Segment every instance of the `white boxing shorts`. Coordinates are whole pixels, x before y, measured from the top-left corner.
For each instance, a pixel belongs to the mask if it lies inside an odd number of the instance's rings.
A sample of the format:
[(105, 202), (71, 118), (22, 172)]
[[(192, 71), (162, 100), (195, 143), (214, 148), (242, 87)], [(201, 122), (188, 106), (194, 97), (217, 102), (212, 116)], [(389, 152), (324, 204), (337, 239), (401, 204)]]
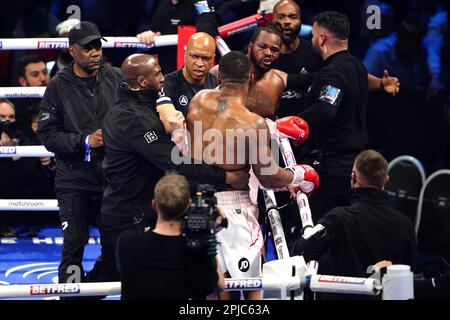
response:
[(232, 278), (251, 277), (261, 277), (261, 258), (264, 247), (264, 243), (262, 233), (258, 221), (258, 207), (251, 202), (248, 191), (224, 191), (215, 194), (218, 204), (226, 216), (228, 223), (228, 227), (223, 229), (216, 234), (218, 245), (218, 259), (223, 272), (228, 272)]

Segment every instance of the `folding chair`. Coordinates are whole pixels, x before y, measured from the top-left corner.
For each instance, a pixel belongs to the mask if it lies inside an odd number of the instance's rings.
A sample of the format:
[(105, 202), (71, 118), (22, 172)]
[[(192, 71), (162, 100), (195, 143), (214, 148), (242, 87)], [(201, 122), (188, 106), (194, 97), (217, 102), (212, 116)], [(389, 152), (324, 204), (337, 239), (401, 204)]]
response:
[(428, 256), (439, 258), (441, 265), (443, 261), (446, 268), (450, 267), (447, 259), (450, 257), (450, 170), (446, 169), (442, 170), (438, 170), (428, 177), (420, 194), (415, 225), (415, 230), (417, 238), (418, 248), (419, 252)]
[(389, 163), (388, 172), (390, 179), (384, 188), (387, 192), (389, 196), (389, 201), (393, 207), (403, 213), (410, 218), (413, 223), (415, 223), (418, 205), (419, 196), (422, 188), (425, 182), (425, 171), (420, 161), (413, 157), (404, 155), (394, 159)]

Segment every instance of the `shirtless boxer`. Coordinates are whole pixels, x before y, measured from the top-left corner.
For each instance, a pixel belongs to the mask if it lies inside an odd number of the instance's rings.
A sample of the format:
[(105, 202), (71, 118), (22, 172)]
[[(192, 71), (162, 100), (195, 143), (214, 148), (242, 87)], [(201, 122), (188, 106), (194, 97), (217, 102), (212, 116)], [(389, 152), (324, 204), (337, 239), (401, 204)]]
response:
[[(202, 90), (192, 99), (187, 116), (187, 127), (191, 136), (190, 153), (192, 158), (212, 164), (226, 170), (238, 170), (250, 166), (262, 185), (268, 188), (278, 188), (288, 186), (293, 193), (300, 189), (305, 192), (312, 192), (318, 184), (318, 175), (310, 166), (298, 165), (285, 168), (280, 168), (273, 159), (270, 147), (270, 132), (265, 120), (260, 116), (249, 111), (246, 106), (250, 76), (250, 61), (243, 53), (233, 51), (222, 57), (219, 66), (219, 79), (221, 83), (218, 89)], [(225, 212), (229, 222), (228, 228), (218, 232), (217, 239), (220, 244), (218, 257), (226, 277), (259, 277), (261, 272), (261, 253), (264, 245), (258, 221), (258, 209), (250, 200), (249, 191), (237, 191), (231, 187), (227, 190), (222, 190), (216, 194), (218, 203)], [(280, 119), (276, 124), (278, 130), (281, 134), (297, 140), (304, 138), (307, 125), (299, 117), (289, 117), (285, 119)], [(248, 291), (244, 293), (247, 299), (261, 299), (260, 291)]]
[(251, 70), (253, 77), (250, 82), (250, 90), (246, 106), (250, 111), (254, 112), (263, 117), (271, 117), (276, 113), (282, 93), (285, 87), (284, 81), (273, 68), (278, 59), (282, 44), (282, 33), (278, 28), (272, 25), (268, 25), (255, 31), (250, 40), (247, 55), (251, 62)]
[[(254, 112), (263, 117), (273, 117), (277, 112), (280, 100), (286, 84), (288, 75), (284, 72), (273, 68), (279, 58), (280, 52), (283, 46), (283, 34), (277, 26), (273, 25), (258, 28), (251, 37), (247, 54), (252, 64), (251, 69), (253, 76), (250, 83), (248, 101), (246, 106), (250, 111)], [(390, 77), (386, 70), (382, 79), (368, 74), (369, 90), (377, 90), (382, 86), (387, 93), (395, 95), (399, 90), (399, 82), (398, 78)], [(305, 83), (306, 89), (312, 81), (313, 77), (309, 77)], [(213, 67), (210, 72), (217, 75), (217, 67)], [(380, 85), (381, 80), (383, 85)]]

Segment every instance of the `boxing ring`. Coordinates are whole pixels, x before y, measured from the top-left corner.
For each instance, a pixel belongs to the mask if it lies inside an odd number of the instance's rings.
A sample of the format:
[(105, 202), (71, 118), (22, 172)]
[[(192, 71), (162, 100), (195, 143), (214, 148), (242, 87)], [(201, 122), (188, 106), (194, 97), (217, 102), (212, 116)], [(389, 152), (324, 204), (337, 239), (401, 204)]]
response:
[[(307, 275), (288, 277), (268, 277), (224, 279), (224, 291), (231, 291), (264, 290), (264, 292), (274, 292), (286, 298), (289, 291), (308, 288), (315, 292), (329, 292), (345, 294), (353, 294), (375, 296), (382, 293), (382, 300), (402, 300), (413, 299), (413, 276), (409, 266), (399, 265), (388, 266), (387, 274), (380, 283), (379, 279), (321, 275)], [(111, 295), (119, 295), (121, 291), (121, 282), (94, 282), (89, 283), (45, 284), (16, 285), (0, 286), (0, 299), (28, 297), (49, 297), (56, 296), (65, 297)]]
[[(379, 279), (345, 277), (317, 274), (318, 263), (313, 261), (307, 266), (302, 257), (290, 257), (283, 230), (274, 191), (270, 190), (263, 190), (267, 212), (278, 260), (268, 262), (263, 265), (263, 277), (257, 278), (225, 279), (224, 291), (263, 290), (265, 299), (302, 299), (304, 289), (308, 288), (314, 292), (329, 292), (368, 295), (378, 295), (383, 291), (383, 299), (412, 299), (412, 274), (406, 266), (393, 266), (389, 282), (383, 282)], [(64, 284), (47, 283), (17, 285), (0, 282), (0, 299), (65, 296), (83, 296), (118, 295), (121, 291), (120, 282), (72, 283)], [(0, 50), (53, 49), (69, 48), (68, 38), (17, 38), (15, 39), (0, 39)], [(251, 30), (265, 23), (264, 15), (257, 14), (219, 27), (219, 35), (216, 39), (218, 52), (223, 55), (230, 51), (223, 38)], [(154, 47), (179, 45), (179, 35), (155, 36), (155, 44), (150, 46), (142, 43), (134, 37), (104, 37), (107, 41), (103, 43), (102, 48), (131, 48), (142, 49)], [(0, 199), (0, 211), (58, 211), (57, 199)], [(55, 155), (41, 146), (1, 146), (0, 157), (52, 157)], [(324, 227), (313, 225), (309, 208), (308, 199), (305, 194), (299, 193), (297, 199), (303, 226), (303, 238), (307, 240), (321, 232)], [(0, 89), (0, 98), (43, 98), (46, 87), (5, 87)], [(296, 164), (288, 139), (283, 139), (279, 141), (285, 165)], [(402, 279), (401, 292), (388, 283), (396, 283)], [(310, 32), (310, 26), (303, 26), (302, 33)]]

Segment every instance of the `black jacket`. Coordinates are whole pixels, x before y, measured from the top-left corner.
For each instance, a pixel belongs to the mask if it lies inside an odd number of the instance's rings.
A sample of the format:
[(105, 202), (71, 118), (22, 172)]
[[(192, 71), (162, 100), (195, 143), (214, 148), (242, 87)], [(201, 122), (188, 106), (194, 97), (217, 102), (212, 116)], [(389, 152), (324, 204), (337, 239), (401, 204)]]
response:
[[(150, 204), (153, 197), (155, 185), (167, 170), (176, 170), (190, 180), (217, 185), (225, 185), (225, 172), (217, 168), (202, 164), (181, 164), (177, 165), (172, 162), (172, 155), (179, 155), (178, 149), (167, 134), (156, 112), (156, 101), (158, 94), (155, 90), (134, 91), (124, 88), (119, 88), (119, 100), (115, 106), (106, 116), (103, 123), (103, 132), (105, 152), (103, 167), (106, 184), (102, 206), (102, 216), (109, 215), (119, 217), (136, 217), (136, 213), (142, 215), (151, 213)], [(187, 158), (182, 158), (187, 162)]]
[[(315, 150), (322, 150), (319, 155), (315, 154), (313, 158), (305, 161), (311, 165), (316, 160), (322, 161), (323, 168), (315, 168), (321, 174), (328, 174), (334, 176), (349, 176), (355, 156), (364, 148), (367, 142), (366, 117), (366, 111), (368, 96), (368, 77), (366, 67), (346, 50), (335, 53), (326, 59), (321, 70), (313, 74), (314, 78), (307, 94), (305, 110), (297, 114), (308, 122), (311, 134), (307, 142), (310, 151)], [(289, 76), (287, 87), (299, 87), (303, 85), (297, 76)], [(309, 75), (300, 79), (310, 79)]]
[(90, 162), (84, 160), (86, 152), (85, 143), (85, 138), (101, 127), (103, 119), (108, 110), (111, 109), (116, 99), (117, 88), (121, 82), (120, 69), (103, 66), (98, 71), (93, 95), (84, 81), (79, 78), (73, 73), (73, 66), (62, 70), (51, 80), (45, 92), (41, 106), (41, 115), (38, 124), (38, 136), (48, 150), (55, 153), (56, 157), (57, 167), (55, 182), (55, 189), (71, 189), (98, 192), (103, 192), (103, 182), (101, 168), (101, 162), (104, 155), (103, 148), (92, 149)]
[(174, 300), (203, 299), (217, 287), (218, 275), (211, 256), (200, 250), (198, 251), (188, 249), (184, 237), (180, 236), (169, 236), (157, 234), (152, 231), (138, 232), (133, 230), (123, 232), (118, 240), (117, 249), (117, 259), (122, 286), (122, 300)]
[(389, 205), (386, 192), (375, 188), (356, 188), (354, 192), (350, 206), (334, 208), (317, 221), (326, 228), (326, 233), (323, 237), (316, 239), (311, 239), (305, 244), (299, 245), (301, 241), (296, 242), (295, 254), (303, 254), (306, 261), (317, 260), (328, 250), (327, 262), (323, 258), (319, 263), (319, 273), (324, 274), (360, 277), (367, 277), (367, 268), (382, 260), (389, 260), (396, 264), (406, 264), (414, 268), (416, 257), (416, 246), (414, 229), (411, 220), (406, 216)]

